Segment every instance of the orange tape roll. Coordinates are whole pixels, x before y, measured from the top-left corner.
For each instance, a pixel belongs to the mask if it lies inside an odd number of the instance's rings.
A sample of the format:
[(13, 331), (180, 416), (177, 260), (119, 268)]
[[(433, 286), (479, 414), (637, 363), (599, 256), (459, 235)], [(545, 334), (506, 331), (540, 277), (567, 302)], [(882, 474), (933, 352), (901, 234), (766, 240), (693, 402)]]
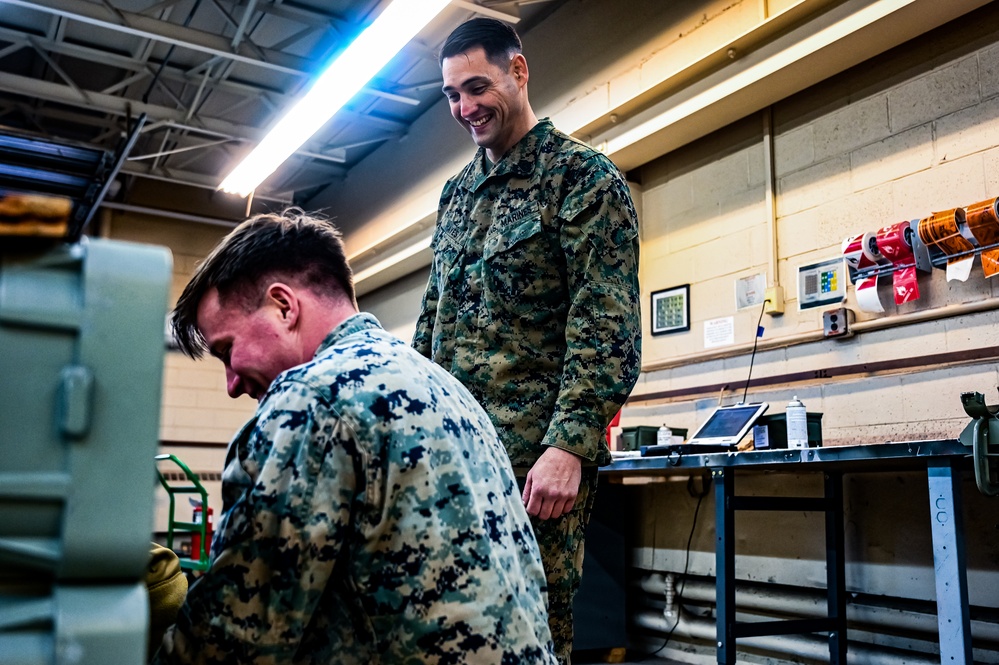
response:
[(971, 243), (961, 234), (959, 225), (966, 223), (966, 212), (962, 207), (947, 211), (934, 213), (930, 217), (921, 219), (918, 225), (918, 234), (921, 240), (928, 246), (934, 246), (944, 253), (947, 257), (974, 249)]
[[(976, 203), (966, 208), (966, 223), (973, 236), (981, 247), (999, 244), (999, 198)], [(981, 257), (985, 278), (989, 278), (999, 272), (999, 248), (981, 250)]]
[(960, 226), (966, 223), (966, 211), (962, 208), (956, 208), (951, 210), (933, 213), (930, 217), (921, 219), (918, 224), (918, 234), (923, 243), (929, 247), (934, 247), (948, 257), (948, 264), (947, 268), (948, 280), (955, 279), (965, 281), (970, 271), (970, 262), (974, 259), (974, 254), (967, 257), (951, 258), (956, 255), (974, 250), (972, 243), (962, 235)]

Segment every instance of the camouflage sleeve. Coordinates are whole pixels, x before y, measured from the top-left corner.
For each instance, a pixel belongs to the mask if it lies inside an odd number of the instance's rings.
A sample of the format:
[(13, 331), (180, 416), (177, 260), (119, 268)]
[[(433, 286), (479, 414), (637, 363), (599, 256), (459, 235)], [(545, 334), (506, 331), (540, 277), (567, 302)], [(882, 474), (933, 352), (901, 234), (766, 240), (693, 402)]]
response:
[(433, 330), (439, 296), (437, 288), (437, 280), (433, 272), (433, 263), (427, 287), (423, 297), (420, 314), (417, 320), (412, 346), (417, 352), (428, 358), (432, 358), (432, 344)]
[[(433, 359), (432, 341), (439, 297), (438, 282), (439, 275), (435, 275), (436, 261), (432, 261), (428, 283), (421, 305), (421, 311), (418, 317), (412, 345), (420, 354), (428, 358)], [(456, 186), (457, 177), (449, 180), (443, 188), (438, 207), (438, 229), (441, 216)], [(437, 239), (437, 233), (435, 229), (434, 244)]]
[(587, 161), (577, 174), (567, 176), (568, 188), (559, 211), (561, 223), (560, 240), (566, 259), (570, 304), (566, 329), (567, 352), (554, 415), (542, 444), (565, 448), (589, 461), (605, 464), (610, 462), (604, 442), (604, 428), (626, 400), (640, 373), (641, 327), (638, 270), (639, 245), (637, 217), (626, 182), (617, 170), (598, 156)]
[(346, 543), (350, 506), (356, 479), (355, 461), (348, 452), (336, 414), (316, 398), (309, 388), (298, 382), (286, 382), (262, 404), (257, 423), (246, 442), (246, 453), (241, 452), (234, 484), (239, 486), (232, 504), (219, 522), (211, 567), (192, 588), (174, 626), (159, 653), (159, 663), (238, 663), (259, 665), (292, 662), (321, 595), (333, 571), (339, 551)]

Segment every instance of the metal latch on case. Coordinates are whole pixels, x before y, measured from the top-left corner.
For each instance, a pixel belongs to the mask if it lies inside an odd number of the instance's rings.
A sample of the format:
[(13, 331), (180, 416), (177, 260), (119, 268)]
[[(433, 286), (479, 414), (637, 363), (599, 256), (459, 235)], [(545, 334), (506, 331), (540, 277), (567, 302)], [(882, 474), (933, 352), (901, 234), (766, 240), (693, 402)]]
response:
[(59, 408), (58, 420), (60, 431), (66, 436), (74, 438), (83, 438), (88, 432), (90, 427), (92, 406), (94, 377), (93, 372), (86, 367), (78, 365), (67, 365), (60, 373)]

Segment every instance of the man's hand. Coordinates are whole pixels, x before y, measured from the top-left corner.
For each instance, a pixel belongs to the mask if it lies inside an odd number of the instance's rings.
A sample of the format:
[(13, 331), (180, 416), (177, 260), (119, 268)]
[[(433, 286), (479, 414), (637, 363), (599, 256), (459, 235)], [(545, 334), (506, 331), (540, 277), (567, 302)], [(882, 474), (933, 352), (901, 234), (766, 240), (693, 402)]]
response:
[(571, 511), (574, 505), (581, 479), (581, 458), (563, 449), (549, 446), (528, 473), (522, 498), (528, 514), (543, 520), (557, 518)]

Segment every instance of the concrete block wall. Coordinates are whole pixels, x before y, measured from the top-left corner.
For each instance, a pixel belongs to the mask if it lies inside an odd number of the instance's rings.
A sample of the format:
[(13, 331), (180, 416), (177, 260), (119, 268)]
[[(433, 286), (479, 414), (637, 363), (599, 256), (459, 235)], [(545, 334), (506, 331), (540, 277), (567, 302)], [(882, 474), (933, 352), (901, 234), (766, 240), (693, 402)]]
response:
[[(164, 380), (160, 418), (160, 441), (181, 443), (218, 444), (217, 461), (207, 468), (221, 469), (225, 444), (254, 411), (256, 402), (245, 396), (233, 401), (226, 393), (224, 368), (218, 361), (207, 356), (199, 361), (193, 361), (177, 351), (167, 351), (164, 360)], [(184, 224), (173, 221), (168, 223), (144, 215), (115, 213), (106, 226), (109, 236), (116, 239), (155, 244), (168, 247), (173, 255), (173, 279), (171, 287), (170, 306), (176, 301), (197, 265), (229, 230), (225, 227), (194, 223)]]
[[(794, 337), (786, 348), (767, 348), (755, 357), (753, 378), (816, 371), (816, 379), (750, 391), (749, 400), (769, 402), (778, 410), (796, 393), (811, 411), (824, 412), (823, 437), (827, 445), (956, 436), (967, 419), (958, 399), (960, 391), (979, 390), (993, 402), (999, 378), (993, 362), (905, 369), (879, 376), (821, 374), (828, 368), (995, 346), (995, 310), (961, 316), (961, 305), (986, 303), (999, 297), (999, 280), (986, 280), (977, 261), (967, 282), (946, 281), (943, 269), (919, 275), (920, 300), (895, 306), (889, 279), (882, 279), (879, 291), (885, 314), (859, 312), (852, 286), (845, 305), (856, 312), (857, 321), (874, 325), (849, 340), (821, 340), (823, 307), (798, 312), (797, 267), (840, 255), (842, 240), (852, 234), (999, 196), (999, 11), (972, 20), (959, 20), (772, 107), (777, 274), (769, 262), (769, 211), (766, 207), (762, 116), (750, 117), (637, 170), (643, 189), (642, 305), (648, 307), (652, 291), (691, 283), (691, 331), (651, 337), (648, 310), (644, 316), (644, 362), (646, 369), (623, 415), (622, 425), (645, 424), (695, 428), (718, 402), (731, 403), (742, 398), (759, 308), (735, 310), (735, 279), (762, 272), (785, 287), (785, 315), (763, 318), (764, 342)], [(733, 316), (735, 353), (704, 349), (704, 321)], [(947, 318), (910, 324), (905, 318), (946, 307)], [(690, 396), (643, 401), (642, 394), (689, 390)], [(709, 396), (697, 388), (728, 384), (727, 388)]]

